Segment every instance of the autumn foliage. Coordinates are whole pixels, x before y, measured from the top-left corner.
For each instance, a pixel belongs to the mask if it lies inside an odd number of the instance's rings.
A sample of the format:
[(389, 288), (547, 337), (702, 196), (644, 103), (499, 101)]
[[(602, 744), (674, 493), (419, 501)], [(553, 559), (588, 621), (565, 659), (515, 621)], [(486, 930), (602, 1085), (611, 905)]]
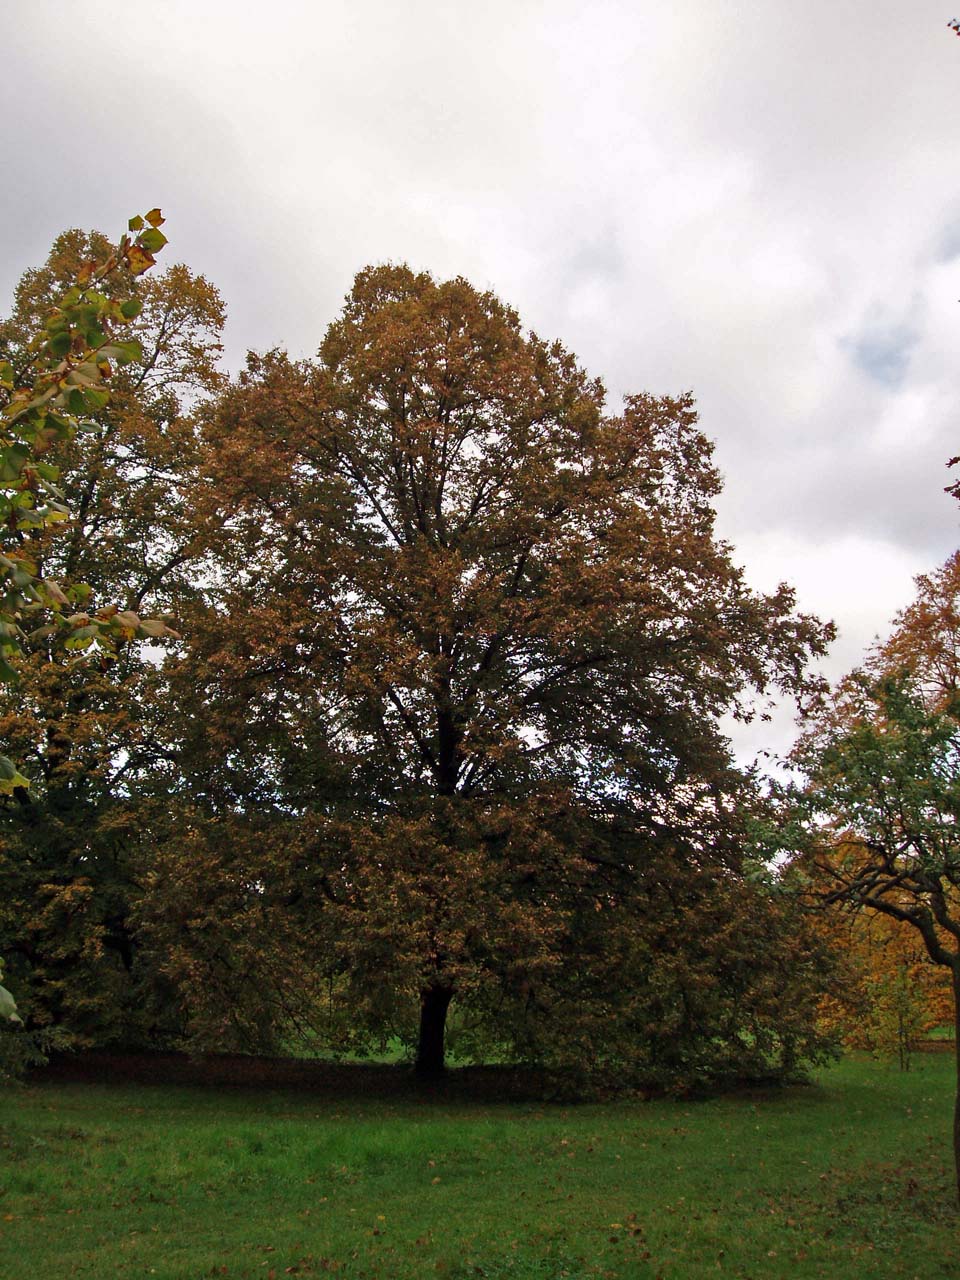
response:
[[(941, 987), (914, 956), (909, 937), (930, 965), (940, 967), (951, 992), (946, 1006), (955, 1027), (960, 1027), (960, 848), (956, 835), (960, 812), (960, 713), (956, 686), (960, 574), (960, 554), (954, 554), (935, 574), (918, 577), (916, 601), (898, 616), (891, 638), (872, 652), (864, 668), (845, 678), (796, 747), (791, 761), (805, 776), (805, 785), (789, 787), (781, 829), (794, 848), (794, 866), (801, 888), (824, 907), (879, 917), (885, 942), (879, 982), (867, 948), (860, 975), (868, 996), (866, 1019), (898, 1020), (897, 1041), (903, 1061), (919, 1029), (943, 1010)], [(960, 1190), (960, 1086), (959, 1082), (953, 1142)], [(863, 958), (866, 926), (858, 924), (857, 950)], [(917, 980), (930, 990), (929, 999), (918, 999)]]
[[(880, 914), (850, 909), (850, 904), (836, 903), (827, 910), (811, 916), (811, 924), (829, 945), (837, 961), (820, 1000), (819, 1018), (824, 1029), (849, 1048), (868, 1051), (878, 1057), (895, 1059), (902, 1070), (909, 1070), (913, 1055), (936, 1033), (953, 1022), (951, 979), (943, 967), (933, 964), (919, 934), (908, 923)], [(828, 894), (836, 882), (819, 880), (820, 891)], [(834, 856), (841, 861), (847, 855), (842, 843)]]
[[(749, 590), (713, 523), (720, 482), (690, 397), (633, 396), (611, 414), (604, 390), (562, 346), (523, 331), (517, 314), (491, 294), (391, 265), (361, 271), (313, 361), (267, 352), (229, 382), (215, 372), (221, 305), (213, 288), (178, 266), (137, 285), (142, 356), (92, 416), (93, 431), (61, 445), (71, 521), (68, 537), (50, 545), (50, 562), (88, 578), (102, 598), (171, 615), (183, 640), (160, 662), (144, 662), (132, 640), (104, 668), (78, 675), (50, 639), (25, 655), (23, 684), (1, 712), (0, 729), (37, 778), (29, 803), (5, 809), (0, 942), (25, 991), (28, 1016), (74, 1042), (284, 1049), (299, 1043), (365, 1051), (394, 1036), (412, 1047), (422, 1074), (443, 1070), (449, 1030), (461, 1055), (533, 1062), (670, 1088), (792, 1070), (824, 1049), (814, 1021), (825, 949), (750, 853), (762, 803), (753, 779), (734, 767), (720, 717), (750, 715), (774, 691), (804, 699), (817, 689), (805, 666), (828, 643), (830, 628), (797, 612), (787, 586), (766, 597)], [(94, 242), (69, 232), (43, 270), (25, 277), (5, 339), (12, 350)]]
[[(17, 387), (43, 386), (45, 422), (35, 425), (54, 518), (18, 520), (17, 556), (34, 576), (36, 594), (17, 619), (15, 677), (0, 698), (0, 739), (21, 773), (3, 817), (0, 872), (3, 883), (1, 952), (27, 1022), (43, 1044), (85, 1044), (132, 1037), (149, 1012), (141, 989), (128, 922), (135, 851), (148, 839), (135, 783), (159, 763), (156, 726), (161, 714), (150, 693), (156, 669), (143, 661), (141, 641), (174, 638), (164, 619), (175, 605), (170, 579), (185, 565), (196, 528), (184, 515), (182, 480), (189, 473), (195, 437), (181, 409), (214, 387), (222, 304), (210, 286), (177, 265), (158, 275), (143, 274), (164, 242), (154, 210), (115, 249), (103, 236), (71, 231), (59, 237), (45, 266), (26, 273), (16, 292), (13, 314), (0, 327), (0, 354)], [(189, 576), (179, 577), (176, 601), (191, 589)], [(122, 359), (113, 354), (122, 325)]]
[[(774, 687), (804, 696), (806, 655), (821, 651), (829, 631), (795, 612), (788, 588), (766, 598), (750, 592), (712, 526), (719, 481), (689, 398), (629, 397), (621, 415), (606, 412), (604, 389), (560, 346), (523, 333), (516, 313), (459, 279), (442, 283), (399, 266), (362, 271), (314, 361), (294, 363), (280, 352), (250, 359), (247, 369), (197, 415), (204, 444), (196, 504), (205, 526), (221, 534), (204, 561), (205, 599), (183, 620), (189, 643), (180, 666), (167, 668), (175, 702), (198, 711), (175, 744), (191, 796), (191, 843), (165, 838), (143, 927), (176, 969), (197, 1028), (224, 1034), (232, 1005), (221, 993), (246, 989), (244, 1021), (301, 1020), (360, 1048), (392, 1035), (415, 1045), (421, 1072), (442, 1069), (447, 1010), (476, 1052), (583, 1063), (603, 1060), (674, 1078), (734, 1072), (748, 1045), (772, 1063), (806, 1034), (783, 1019), (797, 933), (743, 876), (743, 814), (753, 790), (733, 766), (718, 717), (750, 712), (752, 697)], [(713, 949), (717, 914), (759, 924), (743, 954)], [(211, 918), (198, 877), (223, 896)]]

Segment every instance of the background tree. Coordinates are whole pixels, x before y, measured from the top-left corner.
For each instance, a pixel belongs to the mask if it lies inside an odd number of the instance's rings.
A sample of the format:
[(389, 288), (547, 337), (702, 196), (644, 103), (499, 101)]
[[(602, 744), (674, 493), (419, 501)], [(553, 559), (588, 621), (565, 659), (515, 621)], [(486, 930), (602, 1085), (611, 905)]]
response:
[[(952, 993), (949, 972), (932, 964), (917, 930), (891, 917), (849, 909), (848, 903), (839, 903), (810, 917), (812, 924), (823, 932), (837, 959), (837, 966), (821, 998), (820, 1015), (826, 1030), (835, 1033), (847, 1047), (898, 1058), (901, 1070), (908, 1070), (923, 1037), (953, 1020)], [(833, 880), (820, 886), (828, 895), (836, 886)]]
[[(140, 614), (167, 614), (190, 586), (186, 568), (196, 531), (184, 504), (183, 487), (197, 452), (186, 412), (215, 387), (222, 305), (214, 289), (179, 265), (148, 279), (142, 275), (163, 239), (156, 210), (117, 251), (101, 235), (70, 231), (58, 238), (44, 267), (26, 273), (17, 289), (13, 314), (0, 328), (0, 353), (16, 387), (36, 383), (37, 331), (54, 334), (40, 355), (69, 389), (57, 400), (59, 429), (37, 428), (44, 448), (43, 479), (57, 482), (54, 513), (67, 519), (16, 524), (17, 556), (29, 562), (65, 618), (67, 597), (76, 598), (69, 628), (40, 625), (18, 635), (17, 680), (0, 695), (0, 737), (30, 778), (30, 790), (18, 787), (2, 812), (0, 943), (30, 1026), (56, 1028), (59, 1044), (135, 1036), (149, 1014), (128, 922), (138, 849), (149, 842), (138, 786), (158, 765), (156, 671), (133, 641), (170, 634), (164, 621)], [(108, 324), (124, 327), (123, 367), (110, 369), (109, 398), (103, 380), (116, 345), (106, 345)], [(76, 655), (94, 642), (108, 644), (98, 660), (77, 665)], [(66, 343), (60, 336), (67, 321), (74, 326)]]
[[(714, 531), (712, 502), (721, 485), (689, 398), (630, 397), (621, 416), (606, 415), (604, 391), (561, 346), (524, 334), (514, 311), (459, 279), (442, 283), (399, 266), (362, 271), (314, 362), (293, 363), (280, 352), (257, 358), (203, 413), (205, 475), (193, 502), (206, 527), (222, 533), (203, 570), (209, 598), (184, 624), (191, 643), (179, 669), (168, 666), (173, 704), (197, 710), (172, 741), (192, 815), (189, 839), (164, 839), (140, 922), (197, 998), (275, 971), (269, 921), (295, 920), (312, 979), (358, 1035), (409, 1034), (413, 1009), (419, 1070), (441, 1070), (447, 1009), (454, 999), (476, 1034), (523, 1052), (546, 1026), (569, 1058), (638, 1044), (636, 1028), (666, 1027), (657, 998), (705, 1058), (711, 1053), (690, 1003), (695, 984), (731, 1001), (737, 973), (756, 992), (787, 965), (793, 932), (781, 931), (782, 967), (756, 936), (751, 961), (713, 954), (684, 986), (685, 944), (733, 898), (741, 921), (771, 904), (742, 874), (742, 810), (753, 790), (733, 766), (719, 717), (751, 714), (753, 696), (775, 688), (803, 697), (812, 690), (803, 664), (826, 645), (831, 629), (796, 613), (787, 587), (768, 597), (751, 593)], [(292, 993), (265, 976), (257, 998), (282, 1009)], [(187, 868), (218, 867), (203, 883), (224, 901), (215, 913)], [(677, 964), (658, 963), (654, 937), (672, 940)], [(265, 949), (259, 964), (245, 940), (254, 918)], [(623, 963), (636, 975), (636, 1002), (624, 997)]]
[[(792, 761), (807, 777), (805, 789), (793, 789), (792, 800), (800, 824), (794, 831), (811, 888), (823, 902), (872, 911), (918, 933), (930, 961), (949, 972), (953, 995), (953, 1019), (960, 1028), (960, 846), (956, 836), (960, 811), (960, 725), (955, 687), (958, 557), (953, 555), (935, 575), (919, 577), (917, 600), (897, 618), (892, 638), (872, 653), (867, 671), (855, 672), (840, 684), (829, 707), (798, 745)], [(954, 1142), (960, 1192), (960, 1076)]]
[(960, 689), (960, 551), (954, 553), (932, 574), (919, 576), (915, 579), (916, 599), (896, 616), (890, 637), (872, 651), (867, 660), (867, 670), (878, 676), (908, 671), (914, 679), (927, 707), (950, 712), (954, 708)]

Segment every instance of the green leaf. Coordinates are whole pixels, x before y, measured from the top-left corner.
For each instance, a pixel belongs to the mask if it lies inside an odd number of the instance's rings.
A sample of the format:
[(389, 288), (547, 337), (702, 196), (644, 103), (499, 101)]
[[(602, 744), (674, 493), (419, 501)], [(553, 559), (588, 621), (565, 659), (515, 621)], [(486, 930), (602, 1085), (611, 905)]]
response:
[(10, 483), (17, 480), (30, 457), (31, 452), (28, 446), (21, 444), (16, 444), (0, 450), (0, 483)]
[(120, 305), (120, 312), (124, 319), (131, 320), (135, 318), (140, 314), (143, 305), (139, 298), (130, 298), (123, 301)]
[(57, 438), (62, 439), (70, 438), (75, 431), (75, 423), (70, 419), (61, 417), (49, 410), (42, 424), (46, 432), (52, 431), (56, 433)]
[(107, 354), (107, 358), (113, 358), (119, 366), (141, 360), (143, 354), (141, 344), (135, 339), (124, 342), (112, 344), (108, 347), (103, 349), (103, 354)]
[(131, 231), (139, 231), (145, 226), (144, 218), (138, 215), (131, 218), (128, 223), (128, 229)]
[(68, 386), (79, 386), (83, 387), (94, 385), (101, 380), (101, 374), (94, 362), (89, 360), (73, 369), (67, 376), (64, 383)]
[(45, 388), (24, 404), (18, 407), (15, 413), (11, 415), (10, 421), (14, 421), (31, 411), (41, 408), (54, 398), (58, 391), (56, 384)]
[(11, 783), (14, 778), (21, 776), (18, 771), (14, 763), (6, 756), (0, 754), (0, 786), (4, 783)]
[(141, 620), (139, 629), (141, 633), (149, 637), (157, 638), (167, 636), (173, 636), (175, 633), (163, 622), (159, 619), (153, 618), (149, 618)]
[(85, 329), (99, 321), (99, 308), (92, 302), (88, 300), (82, 304), (66, 308), (64, 312), (67, 323), (76, 329)]
[(69, 599), (57, 581), (53, 579), (45, 579), (43, 583), (44, 589), (51, 600), (57, 604), (61, 605), (65, 605), (69, 604)]
[(107, 335), (98, 320), (90, 323), (83, 331), (83, 337), (85, 342), (88, 347), (95, 349), (105, 342)]
[(96, 412), (103, 408), (109, 402), (110, 394), (108, 390), (91, 388), (86, 390), (82, 393), (86, 411), (91, 413)]
[(141, 246), (151, 252), (156, 252), (163, 248), (168, 242), (166, 236), (160, 231), (155, 226), (148, 230), (138, 237), (138, 241)]
[(71, 638), (75, 640), (87, 640), (97, 638), (101, 633), (101, 627), (93, 622), (88, 624), (78, 627), (72, 632)]
[(4, 987), (0, 986), (0, 1020), (18, 1023), (23, 1023), (18, 1013), (16, 1003), (10, 992)]

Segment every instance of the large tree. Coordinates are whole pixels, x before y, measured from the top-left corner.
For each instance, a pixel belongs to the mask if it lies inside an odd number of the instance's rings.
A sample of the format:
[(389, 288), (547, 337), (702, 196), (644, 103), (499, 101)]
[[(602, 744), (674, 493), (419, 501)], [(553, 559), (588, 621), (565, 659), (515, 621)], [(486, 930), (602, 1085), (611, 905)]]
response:
[[(221, 539), (204, 572), (209, 602), (184, 624), (192, 646), (172, 685), (195, 713), (173, 745), (186, 772), (184, 834), (164, 841), (143, 928), (169, 945), (167, 969), (193, 981), (200, 1001), (223, 980), (262, 989), (281, 965), (272, 924), (298, 919), (297, 973), (318, 972), (352, 1024), (391, 1029), (413, 1001), (419, 1008), (418, 1069), (442, 1070), (447, 1009), (456, 1000), (469, 1027), (492, 1027), (516, 1047), (536, 1041), (542, 1026), (579, 1056), (595, 1053), (619, 1020), (633, 1038), (676, 1044), (752, 1043), (774, 1004), (770, 975), (792, 968), (741, 872), (744, 808), (751, 787), (734, 767), (720, 718), (752, 715), (754, 697), (775, 690), (803, 697), (811, 689), (804, 664), (826, 644), (831, 629), (796, 612), (787, 586), (767, 597), (750, 591), (713, 525), (720, 480), (690, 398), (628, 397), (622, 414), (607, 413), (604, 389), (560, 346), (524, 332), (515, 311), (461, 279), (439, 282), (398, 265), (362, 271), (314, 361), (292, 362), (280, 352), (255, 358), (204, 415), (206, 472), (194, 507)], [(753, 959), (715, 954), (719, 905), (741, 895), (725, 918), (755, 921)], [(727, 1002), (723, 1032), (696, 1011), (711, 986)]]

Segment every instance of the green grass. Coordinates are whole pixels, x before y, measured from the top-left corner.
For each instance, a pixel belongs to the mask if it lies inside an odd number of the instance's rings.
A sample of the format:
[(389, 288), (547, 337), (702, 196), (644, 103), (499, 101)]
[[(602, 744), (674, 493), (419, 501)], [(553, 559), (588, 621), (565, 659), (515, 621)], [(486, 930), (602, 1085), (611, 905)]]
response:
[(288, 1275), (469, 1280), (577, 1280), (581, 1278), (784, 1277), (946, 1278), (960, 1275), (960, 1219), (955, 1210), (949, 1147), (953, 1060), (950, 1054), (919, 1055), (909, 1075), (860, 1059), (823, 1072), (817, 1086), (698, 1102), (625, 1102), (577, 1107), (332, 1100), (308, 1094), (206, 1088), (45, 1084), (7, 1092), (0, 1134), (0, 1274), (7, 1280), (134, 1277), (186, 1280), (215, 1276), (277, 1280)]

